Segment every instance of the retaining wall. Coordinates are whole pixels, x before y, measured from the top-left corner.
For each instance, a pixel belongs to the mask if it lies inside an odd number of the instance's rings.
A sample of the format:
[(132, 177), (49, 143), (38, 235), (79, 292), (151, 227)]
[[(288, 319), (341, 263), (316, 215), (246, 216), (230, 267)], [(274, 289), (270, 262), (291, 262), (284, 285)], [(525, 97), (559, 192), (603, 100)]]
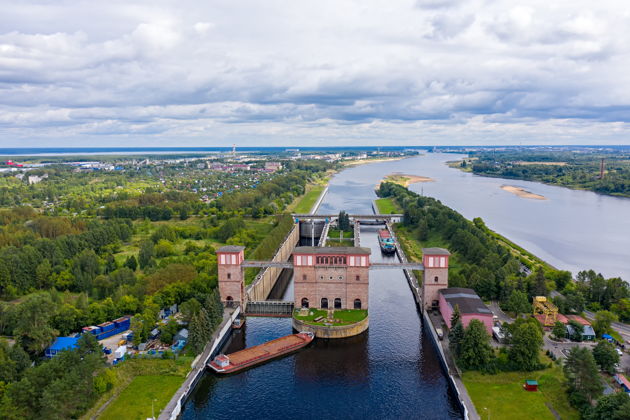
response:
[(314, 333), (317, 338), (335, 339), (355, 336), (360, 334), (367, 330), (369, 326), (369, 316), (365, 318), (365, 319), (354, 324), (343, 326), (321, 326), (311, 325), (299, 320), (293, 318), (293, 328), (299, 332), (306, 331)]
[[(276, 267), (265, 267), (260, 273), (246, 291), (248, 301), (263, 301), (267, 299), (276, 282), (278, 277), (282, 271), (282, 268)], [(272, 262), (284, 262), (289, 260), (294, 249), (300, 238), (300, 233), (299, 224), (295, 224), (272, 258)]]
[(309, 214), (314, 214), (316, 213), (324, 198), (328, 191), (329, 187), (327, 185), (320, 195), (317, 201), (313, 206), (310, 211)]
[(232, 330), (231, 325), (240, 313), (240, 305), (228, 317), (224, 317), (224, 321), (219, 328), (217, 333), (213, 335), (214, 338), (207, 344), (202, 353), (192, 362), (192, 369), (188, 374), (184, 382), (171, 399), (165, 408), (159, 415), (158, 420), (174, 420), (178, 417), (185, 402), (201, 377), (205, 373), (207, 363), (211, 359), (219, 352)]

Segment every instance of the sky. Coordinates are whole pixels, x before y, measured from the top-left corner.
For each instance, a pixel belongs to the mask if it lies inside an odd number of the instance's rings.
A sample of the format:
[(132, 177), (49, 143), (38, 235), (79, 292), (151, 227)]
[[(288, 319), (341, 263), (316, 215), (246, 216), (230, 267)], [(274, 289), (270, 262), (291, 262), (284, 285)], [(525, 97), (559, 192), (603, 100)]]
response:
[(223, 146), (494, 145), (573, 144), (630, 144), (630, 2), (623, 0), (525, 0), (368, 0), (162, 1), (0, 0), (0, 147)]

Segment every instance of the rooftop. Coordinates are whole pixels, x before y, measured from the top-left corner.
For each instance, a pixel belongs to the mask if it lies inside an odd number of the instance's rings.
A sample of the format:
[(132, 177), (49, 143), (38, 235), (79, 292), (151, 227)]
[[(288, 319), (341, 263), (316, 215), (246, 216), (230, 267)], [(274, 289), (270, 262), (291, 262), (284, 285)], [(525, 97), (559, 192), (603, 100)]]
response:
[(228, 253), (237, 253), (245, 249), (245, 247), (243, 246), (229, 245), (221, 247), (217, 251), (217, 252)]
[(77, 347), (78, 338), (74, 337), (57, 337), (55, 341), (48, 349), (53, 350), (59, 351), (67, 349), (73, 349)]
[(424, 248), (422, 249), (423, 255), (451, 255), (449, 251), (443, 248)]
[(334, 255), (355, 255), (359, 254), (364, 255), (371, 255), (371, 249), (364, 247), (319, 247), (305, 246), (295, 247), (293, 254), (311, 254)]
[(453, 308), (457, 305), (459, 308), (460, 314), (493, 314), (473, 290), (468, 288), (448, 288), (439, 290), (439, 293), (443, 295), (449, 305)]

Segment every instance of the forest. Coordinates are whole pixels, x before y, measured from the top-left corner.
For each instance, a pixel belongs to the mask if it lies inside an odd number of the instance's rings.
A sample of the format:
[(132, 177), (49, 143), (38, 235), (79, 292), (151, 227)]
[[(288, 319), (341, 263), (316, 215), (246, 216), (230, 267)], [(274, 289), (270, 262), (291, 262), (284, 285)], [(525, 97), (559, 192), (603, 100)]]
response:
[[(604, 194), (630, 197), (630, 155), (622, 152), (608, 153), (543, 152), (527, 151), (500, 151), (494, 152), (485, 151), (470, 153), (471, 159), (462, 161), (460, 167), (479, 175), (519, 179), (542, 182), (572, 188), (589, 190)], [(600, 173), (602, 160), (604, 164), (603, 178)]]
[[(77, 333), (83, 326), (94, 325), (126, 315), (132, 315), (131, 327), (136, 344), (146, 339), (156, 323), (160, 309), (178, 304), (191, 333), (185, 354), (192, 356), (201, 351), (214, 327), (223, 318), (217, 291), (215, 248), (228, 244), (247, 246), (247, 257), (269, 258), (293, 225), (292, 217), (282, 212), (304, 193), (306, 184), (324, 174), (332, 165), (320, 161), (292, 164), (251, 188), (231, 190), (208, 201), (201, 200), (200, 193), (151, 186), (135, 191), (124, 187), (109, 195), (93, 192), (90, 180), (96, 174), (72, 173), (68, 185), (58, 184), (51, 177), (35, 185), (19, 185), (21, 205), (0, 209), (0, 334), (5, 338), (0, 340), (0, 418), (61, 418), (78, 417), (115, 384), (98, 350), (89, 343), (82, 343), (78, 352), (65, 352), (49, 361), (41, 359), (42, 353), (56, 337)], [(47, 182), (55, 184), (58, 205), (35, 207), (41, 198), (35, 191), (44, 191)], [(166, 344), (177, 330), (177, 325), (170, 322), (160, 327)], [(83, 191), (86, 196), (81, 209), (67, 206), (69, 195), (80, 197)], [(81, 397), (70, 391), (78, 386), (87, 391)], [(75, 354), (91, 354), (77, 362)], [(257, 272), (247, 272), (248, 281), (252, 280)]]

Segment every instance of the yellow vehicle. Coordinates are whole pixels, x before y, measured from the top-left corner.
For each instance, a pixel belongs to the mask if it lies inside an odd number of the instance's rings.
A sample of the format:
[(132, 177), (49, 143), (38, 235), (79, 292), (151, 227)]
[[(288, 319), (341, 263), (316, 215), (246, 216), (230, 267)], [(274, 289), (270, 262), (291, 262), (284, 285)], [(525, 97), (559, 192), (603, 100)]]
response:
[(125, 345), (127, 341), (124, 339), (123, 339), (119, 341), (118, 345), (120, 346)]
[(543, 315), (543, 325), (550, 327), (554, 325), (557, 319), (558, 309), (552, 302), (548, 301), (546, 297), (542, 296), (535, 296), (533, 300), (533, 311), (534, 315)]

